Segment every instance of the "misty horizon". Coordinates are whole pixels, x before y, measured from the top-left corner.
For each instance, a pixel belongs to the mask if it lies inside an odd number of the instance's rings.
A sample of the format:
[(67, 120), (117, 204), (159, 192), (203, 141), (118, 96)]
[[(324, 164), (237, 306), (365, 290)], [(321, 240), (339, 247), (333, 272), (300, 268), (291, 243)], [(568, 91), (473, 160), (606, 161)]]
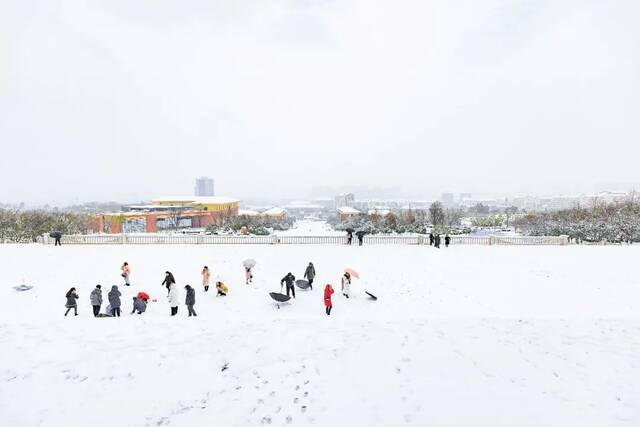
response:
[(635, 22), (640, 6), (635, 2), (542, 1), (512, 3), (501, 1), (406, 2), (322, 1), (315, 2), (259, 1), (218, 3), (194, 0), (178, 4), (170, 1), (53, 3), (38, 1), (6, 3), (0, 26), (0, 139), (3, 151), (0, 161), (0, 203), (52, 204), (57, 205), (114, 200), (127, 203), (169, 195), (192, 195), (194, 178), (203, 175), (216, 179), (216, 194), (242, 199), (303, 199), (334, 196), (326, 193), (374, 189), (393, 193), (396, 198), (435, 199), (445, 192), (467, 192), (479, 196), (587, 194), (605, 190), (639, 190), (640, 128), (636, 118), (640, 105), (640, 33)]

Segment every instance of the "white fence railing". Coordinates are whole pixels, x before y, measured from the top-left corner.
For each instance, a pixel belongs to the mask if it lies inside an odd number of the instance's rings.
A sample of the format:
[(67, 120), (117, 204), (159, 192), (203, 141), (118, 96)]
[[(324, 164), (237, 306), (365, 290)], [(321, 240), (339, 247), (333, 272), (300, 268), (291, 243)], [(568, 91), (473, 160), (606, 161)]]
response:
[[(347, 236), (279, 236), (275, 235), (267, 236), (219, 235), (182, 235), (160, 234), (91, 234), (89, 235), (64, 235), (61, 240), (62, 244), (79, 245), (130, 244), (142, 245), (157, 244), (305, 244), (328, 245), (347, 245)], [(455, 235), (451, 238), (451, 245), (568, 245), (568, 240), (566, 236), (483, 236)], [(429, 244), (428, 236), (418, 235), (365, 235), (363, 243), (367, 245), (420, 245)], [(41, 240), (43, 244), (54, 244), (54, 239), (45, 234)], [(357, 245), (359, 240), (354, 236), (352, 244)], [(442, 238), (442, 245), (444, 245), (444, 238)]]

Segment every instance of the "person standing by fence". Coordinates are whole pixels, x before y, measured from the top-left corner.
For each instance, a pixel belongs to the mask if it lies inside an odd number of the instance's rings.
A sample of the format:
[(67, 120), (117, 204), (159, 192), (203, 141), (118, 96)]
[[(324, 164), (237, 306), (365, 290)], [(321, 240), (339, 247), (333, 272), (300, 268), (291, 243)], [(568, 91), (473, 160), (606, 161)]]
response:
[(445, 236), (445, 247), (448, 247), (450, 245), (451, 239), (449, 235), (447, 233)]
[(124, 262), (122, 266), (121, 267), (121, 275), (123, 278), (125, 282), (125, 286), (130, 286), (130, 267), (128, 263), (129, 262)]

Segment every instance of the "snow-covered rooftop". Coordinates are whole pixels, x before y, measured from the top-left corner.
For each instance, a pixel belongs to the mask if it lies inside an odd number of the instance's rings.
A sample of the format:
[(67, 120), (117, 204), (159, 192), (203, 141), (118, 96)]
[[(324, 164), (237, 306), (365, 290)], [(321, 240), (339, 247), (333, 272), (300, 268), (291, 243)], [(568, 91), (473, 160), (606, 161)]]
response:
[(342, 214), (358, 214), (361, 212), (360, 211), (354, 208), (346, 206), (342, 206), (337, 208), (337, 211)]
[(262, 215), (269, 216), (279, 216), (285, 214), (286, 214), (286, 210), (283, 209), (278, 207), (273, 207), (261, 213)]
[(196, 204), (219, 204), (238, 203), (239, 201), (238, 199), (226, 197), (218, 196), (207, 197), (185, 196), (176, 196), (174, 197), (163, 197), (157, 198), (152, 200), (152, 203), (182, 202), (183, 203), (190, 202)]

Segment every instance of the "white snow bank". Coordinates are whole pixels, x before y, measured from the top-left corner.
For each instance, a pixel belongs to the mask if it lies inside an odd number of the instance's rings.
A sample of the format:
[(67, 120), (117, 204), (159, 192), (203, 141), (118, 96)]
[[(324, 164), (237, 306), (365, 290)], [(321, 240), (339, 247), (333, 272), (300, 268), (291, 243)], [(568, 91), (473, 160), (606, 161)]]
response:
[[(230, 425), (495, 426), (630, 426), (639, 424), (640, 284), (635, 266), (640, 247), (482, 247), (462, 246), (440, 249), (405, 246), (80, 246), (0, 245), (0, 265), (2, 275), (0, 322), (0, 420), (7, 426)], [(102, 283), (104, 300), (111, 284), (122, 284), (118, 269), (124, 260), (132, 266), (132, 288), (122, 287), (123, 317), (116, 319), (93, 319), (88, 295), (96, 283)], [(313, 261), (318, 274), (313, 291), (298, 291), (298, 299), (278, 310), (266, 293), (280, 288), (279, 281), (289, 270), (300, 279), (308, 261)], [(161, 283), (165, 269), (173, 271), (184, 299), (184, 284), (195, 286), (197, 318), (187, 318), (184, 305), (176, 318), (171, 318)], [(202, 292), (199, 272), (205, 263), (232, 288), (227, 299)], [(354, 298), (346, 301), (339, 293), (339, 274), (347, 266), (358, 270), (363, 278), (352, 285)], [(143, 289), (157, 299), (143, 316), (129, 315), (132, 295)], [(79, 316), (64, 318), (64, 293), (74, 285), (80, 294)], [(332, 317), (324, 315), (321, 287), (331, 281), (336, 289)], [(255, 285), (243, 285), (242, 259), (256, 258)], [(20, 293), (11, 289), (23, 279), (35, 289)], [(374, 303), (364, 296), (364, 289), (373, 290), (380, 298)]]

